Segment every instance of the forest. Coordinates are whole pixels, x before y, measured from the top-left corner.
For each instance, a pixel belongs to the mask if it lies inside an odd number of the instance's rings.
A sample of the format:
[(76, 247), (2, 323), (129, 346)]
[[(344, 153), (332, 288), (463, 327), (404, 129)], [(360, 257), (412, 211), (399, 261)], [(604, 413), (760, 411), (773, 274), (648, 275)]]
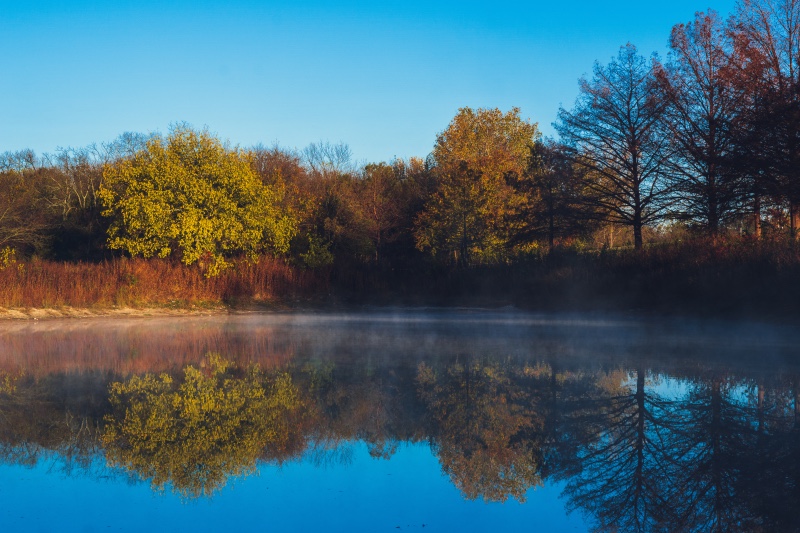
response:
[(31, 150), (0, 153), (0, 307), (214, 306), (363, 303), (512, 305), (553, 309), (605, 309), (692, 310), (715, 313), (797, 313), (800, 264), (800, 1), (741, 0), (727, 22), (713, 11), (698, 12), (693, 20), (672, 27), (667, 58), (645, 57), (630, 43), (579, 81), (579, 94), (572, 108), (559, 108), (554, 139), (542, 137), (537, 124), (523, 117), (519, 109), (461, 108), (435, 140), (428, 157), (357, 163), (346, 143), (317, 142), (297, 151), (276, 145), (240, 148), (187, 124), (174, 124), (167, 135), (124, 133), (114, 141), (38, 155)]

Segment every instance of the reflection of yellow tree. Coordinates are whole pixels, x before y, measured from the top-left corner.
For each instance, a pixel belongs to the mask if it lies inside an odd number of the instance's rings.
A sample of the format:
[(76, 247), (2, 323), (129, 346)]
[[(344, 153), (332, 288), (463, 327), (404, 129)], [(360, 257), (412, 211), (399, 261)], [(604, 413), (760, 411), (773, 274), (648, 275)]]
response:
[(133, 377), (127, 381), (114, 383), (110, 387), (111, 414), (107, 416), (103, 438), (109, 463), (126, 468), (145, 478), (151, 478), (153, 486), (162, 489), (169, 482), (180, 495), (194, 497), (208, 495), (223, 486), (229, 476), (244, 475), (253, 471), (256, 460), (265, 447), (283, 446), (286, 434), (282, 420), (302, 407), (298, 392), (288, 374), (280, 374), (268, 380), (255, 365), (238, 377), (227, 361), (213, 354), (208, 357), (207, 368), (186, 367), (184, 381), (177, 385), (169, 375)]
[(443, 468), (457, 487), (470, 499), (481, 497), (488, 501), (504, 501), (510, 496), (524, 502), (527, 489), (541, 484), (540, 473), (540, 449), (532, 436), (542, 424), (531, 408), (530, 399), (499, 364), (468, 363), (451, 365), (445, 373), (438, 373), (424, 363), (419, 366), (417, 379), (420, 393), (436, 426), (438, 454)]

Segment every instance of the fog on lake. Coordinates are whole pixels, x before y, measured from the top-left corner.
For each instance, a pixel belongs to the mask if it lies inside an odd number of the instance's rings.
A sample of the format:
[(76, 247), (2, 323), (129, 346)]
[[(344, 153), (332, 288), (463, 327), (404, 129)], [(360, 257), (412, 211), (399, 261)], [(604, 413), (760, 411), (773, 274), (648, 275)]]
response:
[(25, 321), (0, 323), (0, 483), (6, 506), (0, 513), (2, 529), (131, 529), (153, 526), (214, 530), (234, 522), (245, 528), (364, 530), (428, 529), (435, 530), (530, 529), (588, 531), (800, 531), (794, 505), (800, 495), (800, 335), (792, 325), (640, 319), (627, 316), (541, 315), (464, 309), (449, 311), (376, 309), (357, 313), (249, 314), (210, 317)]

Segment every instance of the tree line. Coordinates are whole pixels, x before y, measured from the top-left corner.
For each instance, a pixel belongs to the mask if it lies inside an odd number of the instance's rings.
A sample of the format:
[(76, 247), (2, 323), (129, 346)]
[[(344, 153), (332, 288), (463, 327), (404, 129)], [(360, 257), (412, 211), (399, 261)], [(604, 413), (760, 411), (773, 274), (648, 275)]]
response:
[(167, 135), (124, 134), (112, 142), (38, 156), (29, 150), (0, 154), (0, 245), (7, 263), (10, 254), (62, 260), (99, 260), (122, 254), (167, 258), (198, 266), (210, 277), (229, 267), (236, 257), (275, 254), (305, 268), (331, 267), (344, 273), (361, 264), (402, 272), (424, 265), (469, 266), (512, 262), (559, 247), (613, 247), (629, 240), (640, 251), (650, 235), (695, 236), (717, 240), (725, 236), (798, 237), (800, 226), (800, 1), (741, 0), (727, 22), (711, 10), (673, 28), (666, 61), (641, 56), (633, 45), (627, 43), (607, 65), (596, 63), (591, 76), (580, 79), (578, 97), (572, 109), (560, 108), (555, 126), (559, 139), (543, 139), (536, 124), (522, 118), (519, 110), (462, 108), (436, 139), (429, 157), (358, 165), (346, 144), (314, 143), (301, 151), (262, 145), (245, 149), (227, 144), (208, 132), (177, 123)]

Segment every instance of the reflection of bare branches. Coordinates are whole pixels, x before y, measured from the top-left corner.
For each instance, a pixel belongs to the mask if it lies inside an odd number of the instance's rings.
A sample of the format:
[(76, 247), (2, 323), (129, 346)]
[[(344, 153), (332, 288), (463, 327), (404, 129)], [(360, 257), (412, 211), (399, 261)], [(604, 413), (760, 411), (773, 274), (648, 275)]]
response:
[(739, 450), (748, 449), (749, 431), (743, 422), (748, 418), (743, 408), (732, 401), (723, 387), (720, 379), (715, 379), (709, 384), (699, 384), (677, 409), (674, 418), (679, 421), (675, 428), (674, 451), (681, 459), (681, 467), (673, 481), (677, 491), (684, 496), (680, 501), (680, 509), (686, 529), (696, 531), (753, 531), (754, 525), (740, 505), (736, 505), (738, 479), (740, 475), (738, 461)]
[(577, 412), (572, 424), (580, 424), (581, 419), (599, 421), (597, 436), (576, 449), (574, 474), (568, 478), (565, 493), (570, 499), (568, 507), (588, 512), (597, 522), (598, 531), (648, 531), (666, 528), (675, 523), (671, 503), (677, 495), (669, 481), (675, 473), (676, 464), (670, 453), (668, 420), (664, 415), (669, 412), (672, 403), (645, 389), (645, 371), (641, 368), (636, 371), (635, 387), (628, 387), (623, 384), (613, 393), (597, 390), (593, 399), (584, 405), (588, 410)]
[(355, 452), (355, 447), (352, 441), (319, 440), (313, 442), (308, 452), (307, 456), (316, 467), (329, 467), (341, 465), (349, 465), (353, 463)]
[[(94, 478), (108, 475), (103, 461), (98, 459), (100, 450), (98, 421), (94, 412), (84, 410), (86, 406), (74, 405), (79, 411), (72, 411), (60, 395), (61, 391), (55, 384), (59, 382), (59, 378), (44, 381), (22, 376), (15, 380), (12, 387), (4, 387), (0, 395), (0, 461), (10, 464), (18, 464), (32, 467), (45, 462), (51, 463), (49, 468), (65, 475), (82, 475)], [(98, 392), (91, 390), (94, 384), (90, 381), (82, 383), (89, 386), (90, 396)], [(71, 387), (69, 393), (73, 394), (79, 391)], [(102, 388), (99, 394), (105, 394)]]

